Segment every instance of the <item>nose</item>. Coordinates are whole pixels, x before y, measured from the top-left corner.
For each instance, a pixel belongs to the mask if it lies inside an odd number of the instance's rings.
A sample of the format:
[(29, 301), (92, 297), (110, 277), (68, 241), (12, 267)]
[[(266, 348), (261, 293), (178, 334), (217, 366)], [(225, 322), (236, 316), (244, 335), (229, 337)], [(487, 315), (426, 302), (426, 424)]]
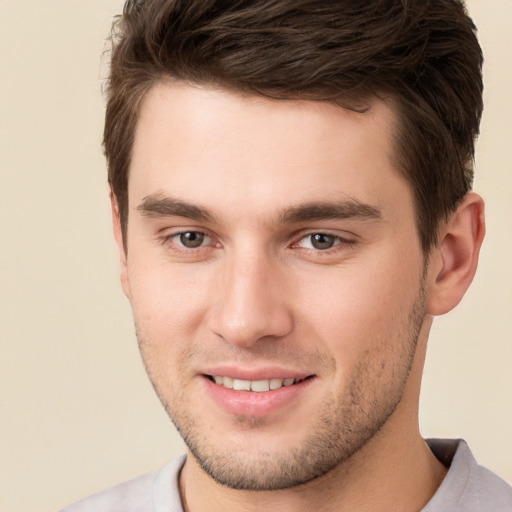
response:
[(219, 275), (219, 283), (218, 292), (213, 310), (210, 317), (210, 328), (214, 333), (233, 345), (250, 349), (259, 340), (280, 338), (287, 335), (293, 329), (293, 320), (290, 307), (287, 303), (285, 291), (286, 287), (284, 275), (277, 262), (273, 262), (270, 257), (261, 255), (257, 256), (239, 255), (233, 256), (224, 262), (222, 270)]

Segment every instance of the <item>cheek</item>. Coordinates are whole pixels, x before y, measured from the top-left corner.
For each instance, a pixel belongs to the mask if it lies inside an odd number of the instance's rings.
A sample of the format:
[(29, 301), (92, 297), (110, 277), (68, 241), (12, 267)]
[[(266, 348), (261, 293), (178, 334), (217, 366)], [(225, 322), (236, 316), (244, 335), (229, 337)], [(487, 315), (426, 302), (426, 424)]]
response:
[[(307, 299), (302, 302), (306, 305), (304, 309), (304, 318), (308, 318), (309, 329), (314, 330), (315, 334), (341, 362), (356, 360), (377, 344), (383, 348), (387, 345), (391, 347), (410, 327), (411, 313), (418, 298), (421, 280), (421, 273), (418, 267), (409, 264), (409, 268), (394, 264), (385, 265), (383, 259), (371, 265), (356, 268), (356, 266), (336, 269), (327, 279), (305, 282), (302, 292)], [(327, 283), (320, 287), (319, 282)]]
[(129, 267), (128, 271), (130, 286), (130, 300), (139, 335), (143, 339), (154, 344), (171, 342), (177, 344), (181, 338), (195, 329), (204, 316), (205, 308), (205, 299), (208, 295), (208, 288), (203, 275), (199, 272), (193, 272), (186, 265), (181, 269), (172, 268), (154, 262), (150, 265), (138, 265), (136, 258)]
[(154, 264), (145, 268), (134, 265), (129, 269), (131, 293), (130, 299), (142, 358), (147, 372), (161, 399), (167, 408), (171, 399), (184, 391), (188, 380), (183, 377), (188, 375), (189, 367), (186, 363), (204, 315), (204, 294), (200, 293), (202, 284), (200, 278), (187, 272), (171, 272), (167, 266), (160, 267)]

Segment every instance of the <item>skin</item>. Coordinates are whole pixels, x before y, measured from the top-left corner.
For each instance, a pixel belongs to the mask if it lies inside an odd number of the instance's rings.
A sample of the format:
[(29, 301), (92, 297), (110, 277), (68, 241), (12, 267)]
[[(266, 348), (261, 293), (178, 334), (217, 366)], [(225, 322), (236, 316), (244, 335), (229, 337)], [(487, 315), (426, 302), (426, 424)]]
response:
[[(113, 203), (114, 232), (120, 249), (122, 286), (132, 305), (142, 357), (156, 392), (189, 446), (190, 453), (179, 480), (185, 510), (338, 510), (421, 510), (438, 487), (446, 471), (428, 449), (420, 436), (417, 421), (421, 374), (432, 315), (444, 313), (457, 304), (473, 277), (483, 233), (482, 199), (471, 193), (439, 231), (440, 246), (434, 248), (426, 265), (416, 228), (412, 194), (408, 184), (392, 166), (394, 117), (386, 102), (374, 100), (368, 113), (359, 114), (324, 103), (301, 101), (277, 101), (177, 83), (161, 83), (153, 88), (143, 102), (136, 132), (129, 181), (129, 215), (125, 253), (115, 199)], [(233, 375), (239, 372), (257, 379), (282, 373), (309, 378), (280, 405), (267, 411), (259, 406), (228, 410), (214, 398), (216, 386), (205, 375)]]

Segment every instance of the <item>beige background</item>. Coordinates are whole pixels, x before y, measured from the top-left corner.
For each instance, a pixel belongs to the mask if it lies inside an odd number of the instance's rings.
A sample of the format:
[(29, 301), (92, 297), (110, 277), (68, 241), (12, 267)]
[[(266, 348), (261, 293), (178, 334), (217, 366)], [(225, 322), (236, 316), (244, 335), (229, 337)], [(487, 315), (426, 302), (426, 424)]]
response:
[[(147, 382), (137, 351), (129, 308), (117, 282), (117, 260), (110, 232), (104, 164), (100, 149), (103, 110), (100, 59), (111, 16), (122, 8), (120, 0), (0, 0), (0, 509), (11, 512), (39, 511), (49, 512), (87, 494), (159, 466), (182, 450), (182, 445)], [(480, 38), (486, 54), (486, 109), (478, 151), (476, 188), (487, 200), (488, 234), (477, 279), (460, 308), (435, 323), (425, 374), (421, 418), (424, 436), (466, 437), (480, 461), (512, 482), (512, 165), (511, 37), (512, 0), (471, 0), (468, 7), (480, 29)]]

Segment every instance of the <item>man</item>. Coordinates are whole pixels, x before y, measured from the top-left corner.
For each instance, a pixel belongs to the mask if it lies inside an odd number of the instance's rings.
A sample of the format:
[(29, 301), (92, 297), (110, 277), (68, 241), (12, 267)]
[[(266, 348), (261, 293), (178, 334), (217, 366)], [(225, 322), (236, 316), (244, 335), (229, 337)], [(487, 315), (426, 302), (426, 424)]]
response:
[(122, 286), (132, 305), (143, 360), (157, 394), (188, 446), (188, 454), (160, 470), (81, 501), (65, 511), (214, 511), (220, 510), (341, 511), (511, 511), (512, 488), (476, 463), (464, 441), (422, 440), (418, 427), (418, 400), (428, 335), (433, 318), (457, 306), (474, 276), (484, 231), (483, 200), (471, 190), (474, 143), (482, 110), (481, 52), (463, 3), (457, 0), (291, 1), (148, 0), (128, 1), (114, 31), (104, 142), (109, 171), (114, 229), (120, 255)]

